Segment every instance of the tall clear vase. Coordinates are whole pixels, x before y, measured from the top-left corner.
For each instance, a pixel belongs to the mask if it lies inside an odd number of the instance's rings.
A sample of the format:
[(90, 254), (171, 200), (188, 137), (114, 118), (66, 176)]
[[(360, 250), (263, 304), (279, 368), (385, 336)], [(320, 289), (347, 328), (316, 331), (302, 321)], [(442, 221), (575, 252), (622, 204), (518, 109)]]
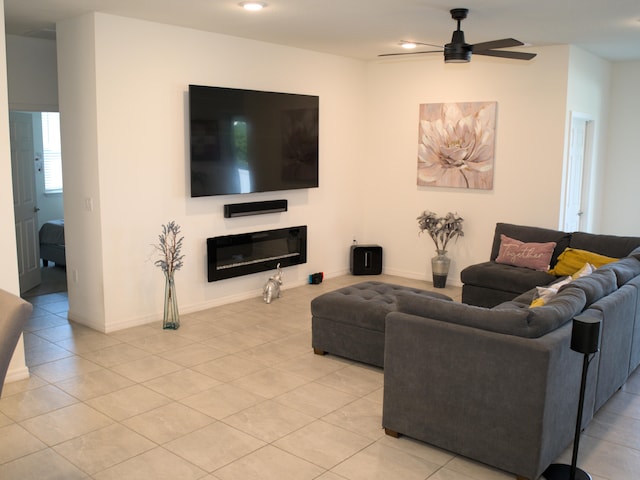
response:
[(163, 329), (171, 329), (175, 330), (179, 328), (180, 323), (177, 299), (174, 278), (174, 274), (165, 272), (165, 280), (166, 278), (165, 287), (164, 312), (163, 321)]
[(450, 259), (446, 255), (447, 252), (444, 250), (437, 250), (437, 255), (431, 259), (432, 270), (433, 286), (436, 288), (445, 288), (450, 265)]

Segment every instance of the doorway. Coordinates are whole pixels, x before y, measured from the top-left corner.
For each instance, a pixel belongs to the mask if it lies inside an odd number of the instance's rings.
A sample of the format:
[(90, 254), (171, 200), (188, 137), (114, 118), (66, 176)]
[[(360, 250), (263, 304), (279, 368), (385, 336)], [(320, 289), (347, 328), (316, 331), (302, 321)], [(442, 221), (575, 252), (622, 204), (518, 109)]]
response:
[(571, 114), (567, 162), (564, 191), (564, 202), (562, 212), (561, 228), (566, 232), (589, 231), (591, 227), (591, 214), (588, 203), (590, 186), (590, 177), (589, 173), (592, 165), (594, 119), (588, 115), (572, 112)]
[[(10, 111), (11, 156), (13, 180), (20, 290), (22, 296), (30, 297), (67, 291), (66, 270), (64, 255), (64, 218), (59, 117), (58, 112), (40, 112)], [(62, 226), (62, 235), (58, 234), (54, 245), (40, 235), (49, 231), (52, 223)], [(42, 260), (52, 247), (63, 252), (62, 256), (56, 256), (52, 262)]]

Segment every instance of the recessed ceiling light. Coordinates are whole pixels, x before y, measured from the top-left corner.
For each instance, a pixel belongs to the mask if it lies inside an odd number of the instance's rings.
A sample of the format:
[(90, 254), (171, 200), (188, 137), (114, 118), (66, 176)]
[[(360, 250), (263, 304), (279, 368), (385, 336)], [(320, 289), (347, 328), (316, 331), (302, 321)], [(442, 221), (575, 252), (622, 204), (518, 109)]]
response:
[(248, 1), (244, 1), (239, 3), (240, 6), (247, 10), (253, 11), (257, 11), (261, 10), (266, 7), (267, 7), (267, 3), (263, 2)]
[(413, 42), (407, 41), (401, 41), (400, 44), (402, 48), (409, 49), (415, 49), (417, 46), (417, 44)]

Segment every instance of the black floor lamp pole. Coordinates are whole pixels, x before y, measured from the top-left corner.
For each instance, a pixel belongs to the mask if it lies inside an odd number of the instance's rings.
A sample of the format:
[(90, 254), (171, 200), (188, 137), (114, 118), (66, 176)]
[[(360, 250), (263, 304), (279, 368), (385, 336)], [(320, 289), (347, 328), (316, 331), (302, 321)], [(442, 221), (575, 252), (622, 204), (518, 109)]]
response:
[(577, 466), (577, 457), (578, 453), (581, 429), (583, 410), (587, 376), (589, 363), (589, 354), (585, 353), (583, 359), (582, 377), (581, 382), (580, 395), (576, 426), (574, 439), (574, 443), (572, 457), (570, 480), (574, 480), (576, 475)]
[(589, 355), (594, 354), (599, 350), (600, 320), (586, 315), (582, 315), (574, 318), (571, 342), (571, 349), (584, 354), (583, 359), (582, 373), (577, 418), (573, 445), (572, 460), (571, 465), (561, 464), (551, 464), (545, 471), (542, 476), (547, 480), (592, 480), (592, 477), (585, 471), (577, 467), (577, 458), (578, 454), (586, 386), (589, 363), (590, 363)]

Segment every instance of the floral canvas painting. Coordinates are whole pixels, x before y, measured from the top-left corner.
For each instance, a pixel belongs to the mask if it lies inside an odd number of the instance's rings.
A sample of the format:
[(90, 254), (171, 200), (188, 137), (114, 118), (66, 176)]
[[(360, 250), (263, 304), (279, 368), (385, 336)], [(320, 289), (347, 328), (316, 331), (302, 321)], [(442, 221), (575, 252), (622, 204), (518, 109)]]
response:
[(491, 190), (493, 186), (493, 178), (495, 143), (495, 130), (497, 102), (463, 102), (455, 103), (421, 104), (419, 115), (419, 132), (417, 184), (421, 186), (433, 186)]

